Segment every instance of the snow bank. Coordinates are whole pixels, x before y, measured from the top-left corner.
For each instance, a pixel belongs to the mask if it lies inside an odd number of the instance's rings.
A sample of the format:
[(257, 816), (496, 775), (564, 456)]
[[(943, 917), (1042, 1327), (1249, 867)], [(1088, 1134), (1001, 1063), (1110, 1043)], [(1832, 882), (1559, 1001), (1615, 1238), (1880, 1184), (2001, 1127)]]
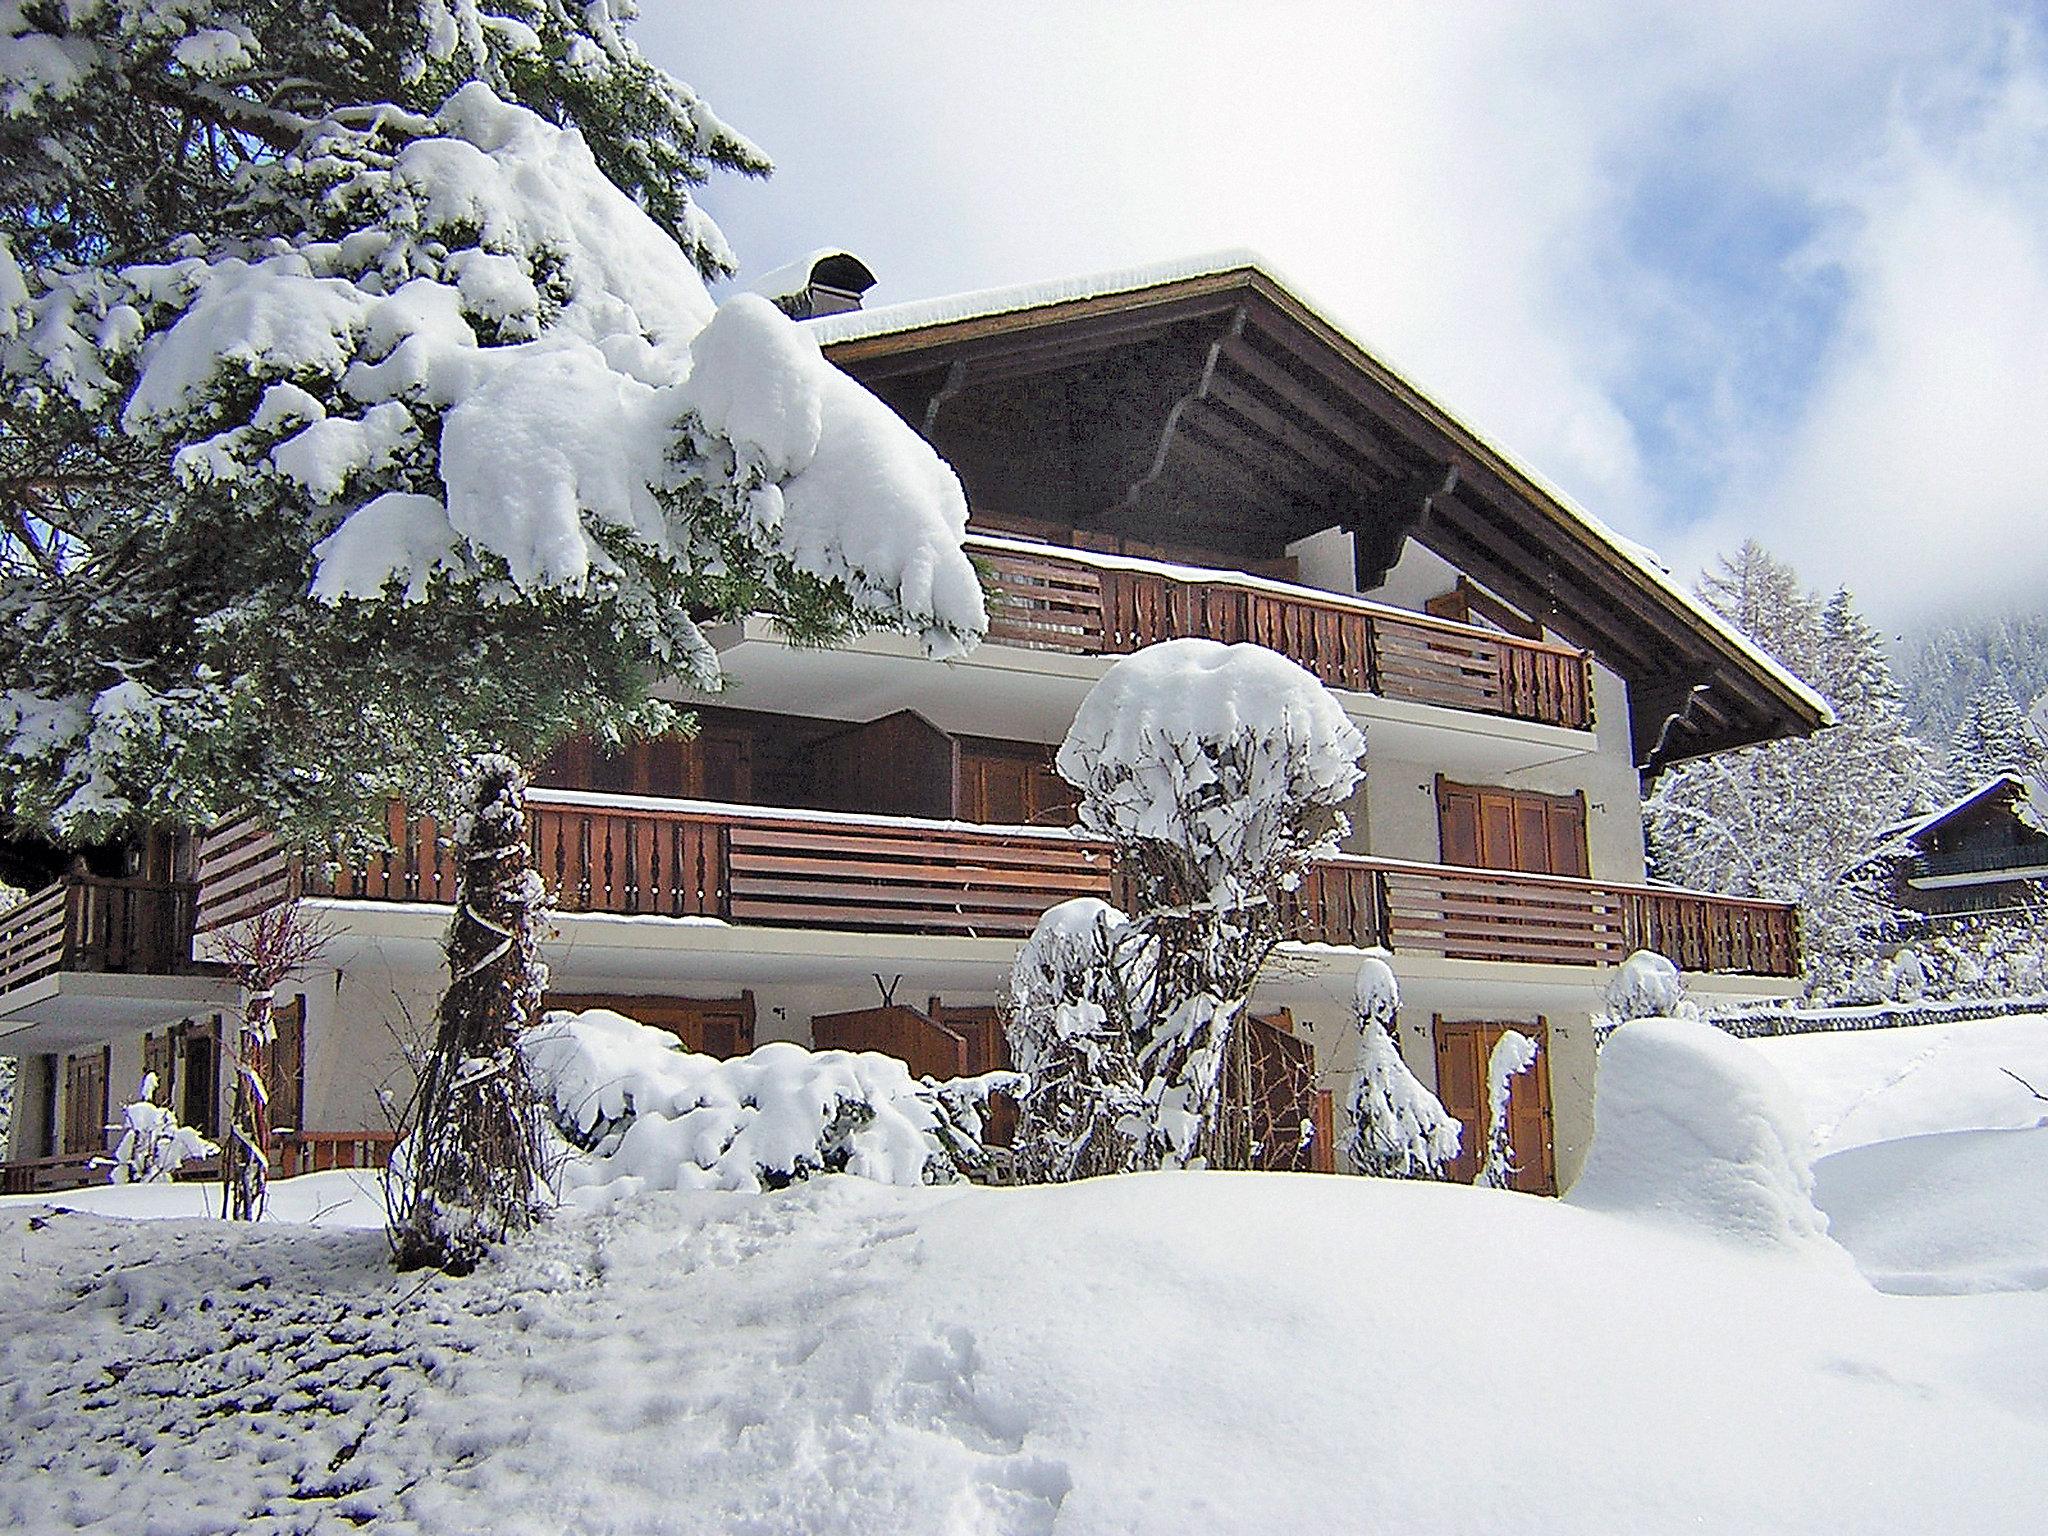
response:
[(1697, 1009), (1687, 1001), (1684, 981), (1676, 965), (1665, 956), (1650, 950), (1637, 950), (1626, 958), (1608, 984), (1605, 996), (1606, 1016), (1617, 1022), (1650, 1017), (1697, 1017)]
[(1211, 884), (1210, 899), (1227, 906), (1259, 893), (1237, 889), (1246, 870), (1257, 880), (1297, 880), (1301, 859), (1334, 851), (1349, 822), (1334, 814), (1326, 834), (1306, 849), (1297, 847), (1298, 816), (1305, 807), (1335, 808), (1347, 800), (1361, 779), (1365, 739), (1322, 683), (1295, 662), (1261, 646), (1188, 638), (1159, 643), (1115, 662), (1087, 694), (1055, 759), (1059, 773), (1082, 792), (1081, 825), (1118, 843), (1156, 842), (1191, 851)]
[[(1035, 1189), (911, 1189), (824, 1178), (764, 1196), (686, 1190), (563, 1212), (461, 1282), (392, 1273), (381, 1235), (192, 1223), (121, 1224), (0, 1207), (0, 1527), (16, 1531), (326, 1531), (364, 1522), (380, 1534), (748, 1532), (753, 1536), (1186, 1536), (1186, 1532), (1641, 1533), (2034, 1532), (2048, 1450), (2048, 1317), (2035, 1294), (1927, 1299), (1882, 1295), (1840, 1266), (1801, 1263), (1527, 1197), (1434, 1184), (1281, 1175), (1138, 1175)], [(1507, 1404), (1513, 1432), (1473, 1433)]]
[(949, 1119), (937, 1086), (914, 1081), (902, 1061), (882, 1054), (808, 1050), (787, 1042), (766, 1043), (745, 1057), (724, 1060), (683, 1051), (673, 1035), (598, 1008), (551, 1018), (526, 1033), (522, 1043), (537, 1088), (551, 1106), (555, 1126), (567, 1144), (557, 1182), (565, 1193), (616, 1184), (627, 1194), (643, 1189), (771, 1190), (820, 1172), (843, 1172), (888, 1184), (915, 1185), (958, 1177), (948, 1142)]
[(1808, 1129), (1795, 1092), (1746, 1045), (1701, 1022), (1642, 1018), (1619, 1026), (1600, 1051), (1595, 1088), (1595, 1130), (1583, 1172), (1566, 1197), (1572, 1204), (1593, 1210), (1658, 1217), (1752, 1245), (1793, 1249), (1826, 1245), (1827, 1222), (1814, 1205)]
[(1838, 1152), (1871, 1143), (1947, 1131), (2032, 1127), (2048, 1109), (2007, 1073), (2008, 1068), (2048, 1092), (2048, 1014), (2028, 1014), (1999, 1018), (1757, 1039), (1743, 1042), (1794, 1085), (1813, 1129), (1815, 1154)]
[(2027, 1289), (2048, 1291), (2048, 1127), (2022, 1130), (1957, 1131), (1863, 1145), (1822, 1159), (1814, 1165), (1816, 1201), (1827, 1214), (1831, 1235), (1848, 1250), (1871, 1283), (1886, 1291), (1911, 1294), (1950, 1294)]

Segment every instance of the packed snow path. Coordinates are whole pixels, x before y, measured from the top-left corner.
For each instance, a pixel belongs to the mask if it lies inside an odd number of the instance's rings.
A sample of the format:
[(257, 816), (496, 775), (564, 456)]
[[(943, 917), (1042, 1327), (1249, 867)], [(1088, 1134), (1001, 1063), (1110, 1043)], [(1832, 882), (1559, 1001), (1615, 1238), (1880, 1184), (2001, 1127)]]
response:
[(1314, 1176), (1148, 1175), (1023, 1191), (897, 1189), (835, 1177), (777, 1195), (649, 1193), (601, 1210), (568, 1211), (474, 1277), (455, 1282), (392, 1275), (378, 1232), (111, 1219), (0, 1203), (0, 1529), (181, 1532), (319, 1530), (686, 1533), (1444, 1531), (2035, 1530), (2048, 1477), (2048, 1294), (1902, 1298), (1873, 1292), (1835, 1252), (1793, 1258), (1509, 1193)]

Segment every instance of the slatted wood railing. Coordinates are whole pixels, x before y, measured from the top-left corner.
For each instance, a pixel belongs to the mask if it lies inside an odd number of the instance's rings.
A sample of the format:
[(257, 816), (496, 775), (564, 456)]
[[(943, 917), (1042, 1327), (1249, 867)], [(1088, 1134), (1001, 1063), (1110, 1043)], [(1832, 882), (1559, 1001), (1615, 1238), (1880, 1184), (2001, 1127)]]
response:
[(1291, 657), (1331, 687), (1580, 729), (1594, 725), (1590, 658), (1576, 649), (1413, 614), (1356, 599), (1215, 572), (1192, 573), (1148, 562), (1089, 558), (1012, 541), (970, 537), (968, 548), (991, 576), (989, 639), (996, 643), (1082, 654), (1126, 654), (1166, 639), (1191, 636), (1264, 645)]
[(0, 916), (0, 994), (52, 974), (67, 971), (167, 974), (189, 967), (195, 898), (194, 885), (68, 874)]
[[(715, 919), (739, 924), (860, 931), (1017, 937), (1030, 933), (1043, 909), (1070, 897), (1113, 893), (1108, 847), (1056, 830), (726, 807), (703, 803), (535, 791), (528, 806), (534, 860), (562, 912)], [(1286, 932), (1299, 941), (1464, 959), (1593, 966), (1617, 963), (1636, 948), (1657, 949), (1686, 970), (1791, 977), (1798, 971), (1797, 923), (1790, 906), (1653, 887), (1346, 856), (1319, 864), (1285, 901)], [(395, 828), (395, 851), (306, 878), (309, 893), (391, 902), (450, 902), (454, 895), (455, 860), (432, 822), (415, 818)]]

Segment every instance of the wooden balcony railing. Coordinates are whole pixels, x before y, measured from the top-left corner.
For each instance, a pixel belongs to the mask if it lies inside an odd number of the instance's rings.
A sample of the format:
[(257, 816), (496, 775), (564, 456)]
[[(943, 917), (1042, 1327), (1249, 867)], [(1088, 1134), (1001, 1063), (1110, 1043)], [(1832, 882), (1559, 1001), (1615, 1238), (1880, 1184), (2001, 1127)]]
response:
[(0, 916), (0, 994), (55, 973), (69, 971), (168, 974), (190, 966), (196, 887), (192, 885), (68, 874)]
[[(722, 921), (750, 925), (1014, 938), (1029, 934), (1044, 908), (1076, 895), (1112, 896), (1114, 886), (1108, 846), (1058, 829), (981, 827), (960, 823), (763, 809), (537, 790), (529, 800), (530, 847), (560, 911)], [(1462, 959), (1591, 966), (1617, 963), (1639, 947), (1663, 952), (1684, 970), (1790, 977), (1798, 973), (1797, 921), (1790, 906), (1645, 886), (1345, 856), (1321, 863), (1286, 901), (1286, 931), (1296, 940)], [(306, 878), (310, 894), (377, 901), (450, 903), (455, 892), (455, 860), (431, 820), (395, 818), (394, 851)], [(261, 862), (243, 846), (222, 868), (246, 870)], [(202, 911), (220, 906), (203, 892)]]
[(1364, 601), (1222, 572), (1195, 572), (1141, 561), (1092, 556), (1014, 541), (972, 537), (967, 548), (992, 576), (988, 639), (995, 643), (1089, 655), (1126, 654), (1165, 639), (1190, 636), (1260, 644), (1288, 655), (1332, 687), (1577, 729), (1590, 729), (1594, 722), (1590, 658), (1581, 651), (1418, 615)]

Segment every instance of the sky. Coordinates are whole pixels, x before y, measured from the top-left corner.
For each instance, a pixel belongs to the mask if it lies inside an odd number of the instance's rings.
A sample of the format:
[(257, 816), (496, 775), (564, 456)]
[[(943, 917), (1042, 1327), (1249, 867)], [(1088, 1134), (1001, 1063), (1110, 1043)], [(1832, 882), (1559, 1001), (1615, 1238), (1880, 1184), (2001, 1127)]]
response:
[(1966, 612), (2048, 610), (2048, 7), (1956, 0), (1649, 4), (1608, 0), (1340, 5), (1038, 0), (1026, 7), (865, 0), (859, 5), (643, 2), (642, 47), (777, 161), (770, 180), (717, 177), (701, 196), (754, 274), (822, 245), (854, 250), (881, 278), (870, 305), (1128, 266), (1227, 247), (1252, 247), (1314, 303), (1498, 444), (1686, 576), (1753, 536), (1820, 587), (1844, 585), (1895, 630)]

